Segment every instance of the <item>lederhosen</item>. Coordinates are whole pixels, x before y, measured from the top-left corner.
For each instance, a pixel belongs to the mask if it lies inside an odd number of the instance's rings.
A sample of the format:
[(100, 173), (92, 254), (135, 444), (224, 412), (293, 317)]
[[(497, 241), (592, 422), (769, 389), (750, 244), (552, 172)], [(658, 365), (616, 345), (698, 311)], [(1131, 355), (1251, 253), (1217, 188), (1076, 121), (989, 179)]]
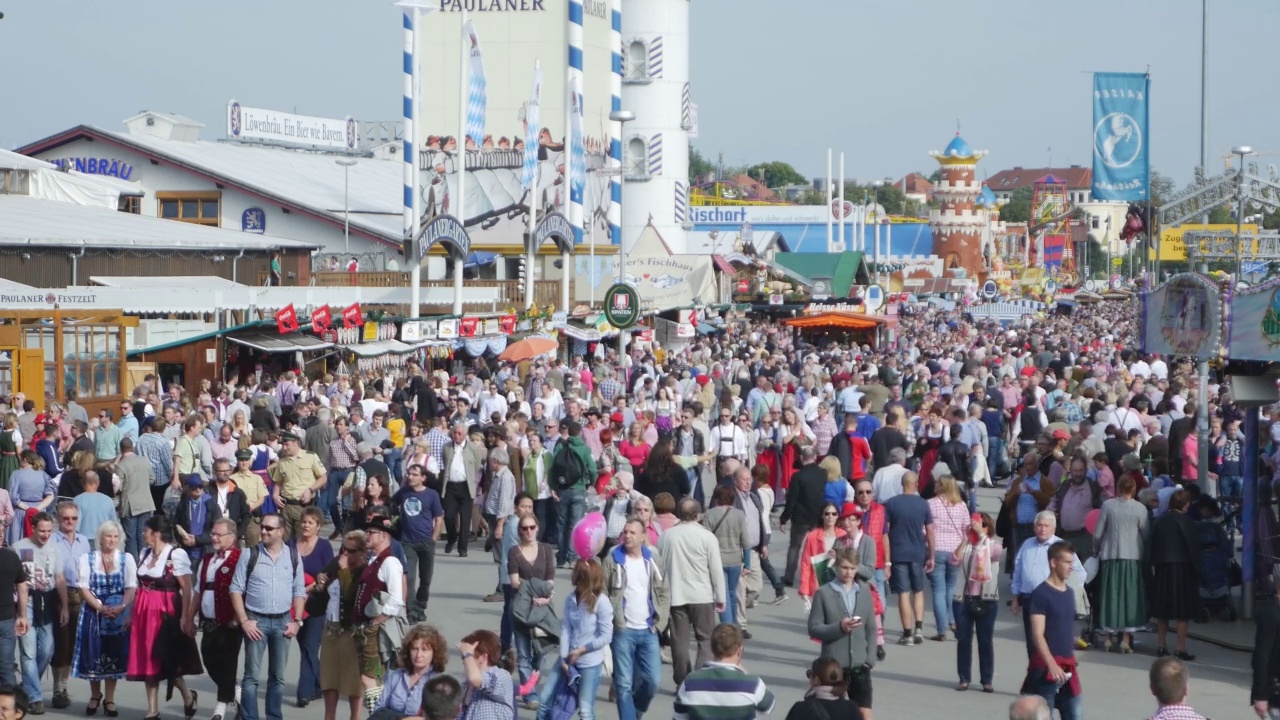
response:
[[(200, 562), (196, 583), (198, 592), (195, 601), (201, 609), (200, 625), (202, 632), (200, 648), (206, 669), (217, 688), (217, 701), (223, 703), (234, 702), (237, 683), (238, 658), (243, 642), (243, 633), (237, 620), (230, 599), (230, 587), (241, 552), (240, 547), (234, 547), (227, 551), (226, 559), (216, 572), (212, 587), (209, 587), (207, 577), (210, 564), (219, 553), (208, 553)], [(214, 618), (203, 615), (203, 596), (206, 589), (214, 593)]]
[(391, 554), (389, 546), (370, 562), (364, 569), (359, 579), (355, 601), (350, 610), (349, 623), (355, 630), (355, 636), (360, 662), (360, 671), (363, 676), (381, 679), (383, 671), (378, 645), (381, 629), (369, 625), (371, 618), (367, 616), (365, 609), (379, 594), (387, 590), (386, 584), (378, 577), (381, 566)]

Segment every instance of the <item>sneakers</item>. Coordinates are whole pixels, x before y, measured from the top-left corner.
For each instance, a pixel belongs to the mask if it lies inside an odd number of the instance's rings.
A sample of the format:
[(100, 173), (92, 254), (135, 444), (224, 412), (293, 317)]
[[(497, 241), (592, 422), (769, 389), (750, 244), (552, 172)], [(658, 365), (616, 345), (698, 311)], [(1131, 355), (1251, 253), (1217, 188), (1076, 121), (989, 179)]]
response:
[(887, 652), (884, 646), (880, 645), (877, 649), (876, 654), (877, 660), (883, 662), (887, 656)]
[(924, 639), (922, 635), (918, 634), (912, 635), (913, 645), (921, 645)]
[(899, 645), (908, 646), (914, 645), (915, 643), (912, 635), (904, 633), (897, 642)]
[(777, 593), (775, 597), (770, 604), (773, 605), (779, 605), (788, 600), (788, 595), (784, 590)]
[(493, 603), (502, 602), (504, 599), (502, 593), (496, 592), (491, 594), (484, 597), (483, 602), (489, 603)]
[(64, 709), (70, 707), (70, 701), (68, 692), (65, 689), (60, 691), (55, 691), (52, 700), (52, 707), (56, 709)]
[(42, 715), (46, 713), (43, 701), (38, 701), (31, 704), (28, 709), (26, 714), (31, 715)]
[(752, 639), (752, 635), (747, 629), (743, 628), (741, 632), (743, 639), (748, 640)]

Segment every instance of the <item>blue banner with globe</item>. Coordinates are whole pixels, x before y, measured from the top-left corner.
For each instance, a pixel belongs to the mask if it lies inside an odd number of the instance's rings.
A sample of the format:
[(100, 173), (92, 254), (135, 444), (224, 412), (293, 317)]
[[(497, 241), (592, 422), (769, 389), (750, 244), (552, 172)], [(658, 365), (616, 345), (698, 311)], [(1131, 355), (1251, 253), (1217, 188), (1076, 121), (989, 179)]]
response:
[(1280, 351), (1280, 280), (1272, 280), (1252, 288), (1236, 290), (1231, 298), (1229, 343), (1231, 359), (1272, 362)]
[(1091, 192), (1094, 200), (1134, 202), (1149, 200), (1149, 159), (1148, 132), (1150, 79), (1143, 73), (1095, 73), (1093, 92), (1093, 167)]

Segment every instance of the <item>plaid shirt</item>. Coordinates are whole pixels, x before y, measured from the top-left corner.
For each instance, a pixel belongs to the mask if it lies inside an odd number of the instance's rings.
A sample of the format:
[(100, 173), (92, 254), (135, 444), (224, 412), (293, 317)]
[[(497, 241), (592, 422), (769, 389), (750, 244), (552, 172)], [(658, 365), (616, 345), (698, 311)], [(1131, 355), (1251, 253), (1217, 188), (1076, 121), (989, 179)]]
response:
[(838, 431), (836, 424), (833, 418), (828, 414), (825, 418), (820, 417), (812, 423), (810, 427), (814, 434), (816, 449), (819, 456), (824, 456), (828, 454), (832, 441)]
[(437, 427), (433, 427), (425, 436), (430, 451), (443, 469), (443, 449), (451, 440), (448, 433)]
[(1206, 718), (1196, 712), (1189, 705), (1183, 704), (1162, 705), (1157, 712), (1148, 719), (1151, 720), (1206, 720)]
[(608, 378), (600, 383), (599, 390), (601, 397), (606, 404), (611, 406), (617, 398), (625, 393), (625, 386), (619, 381), (613, 378)]
[(952, 553), (959, 547), (964, 540), (964, 534), (969, 528), (971, 523), (968, 508), (963, 502), (955, 505), (948, 505), (943, 497), (937, 496), (927, 501), (933, 520), (934, 542), (935, 552), (943, 552)]
[(350, 469), (356, 466), (359, 460), (356, 448), (356, 440), (353, 434), (349, 433), (345, 439), (336, 435), (330, 444), (326, 466), (328, 470)]
[(173, 445), (163, 434), (151, 432), (144, 434), (139, 438), (135, 448), (135, 453), (144, 458), (150, 463), (153, 472), (152, 485), (156, 486), (165, 485), (171, 481), (173, 470)]
[(472, 720), (510, 720), (515, 717), (514, 705), (515, 699), (515, 689), (511, 675), (501, 668), (491, 667), (483, 672), (483, 682), (481, 688), (475, 689), (468, 684), (464, 685), (464, 696), (460, 716)]

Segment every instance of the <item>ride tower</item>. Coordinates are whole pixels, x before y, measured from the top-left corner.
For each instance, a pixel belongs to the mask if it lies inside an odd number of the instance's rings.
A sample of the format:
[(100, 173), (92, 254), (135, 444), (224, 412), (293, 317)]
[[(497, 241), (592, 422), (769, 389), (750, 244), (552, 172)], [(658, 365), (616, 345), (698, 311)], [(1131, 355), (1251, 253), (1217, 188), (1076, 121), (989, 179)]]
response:
[(1073, 286), (1075, 271), (1074, 254), (1071, 247), (1070, 232), (1070, 219), (1073, 209), (1068, 197), (1067, 185), (1065, 181), (1049, 173), (1035, 182), (1033, 188), (1031, 222), (1028, 231), (1029, 238), (1034, 240), (1036, 251), (1036, 259), (1048, 276), (1055, 277), (1061, 286)]
[(929, 154), (940, 164), (940, 179), (934, 189), (934, 196), (940, 205), (930, 213), (930, 224), (934, 240), (933, 253), (943, 260), (944, 273), (962, 269), (966, 277), (981, 280), (987, 268), (983, 250), (984, 231), (988, 221), (984, 213), (979, 213), (976, 208), (982, 185), (976, 178), (976, 165), (986, 155), (986, 151), (974, 151), (958, 132), (942, 152), (934, 151)]

